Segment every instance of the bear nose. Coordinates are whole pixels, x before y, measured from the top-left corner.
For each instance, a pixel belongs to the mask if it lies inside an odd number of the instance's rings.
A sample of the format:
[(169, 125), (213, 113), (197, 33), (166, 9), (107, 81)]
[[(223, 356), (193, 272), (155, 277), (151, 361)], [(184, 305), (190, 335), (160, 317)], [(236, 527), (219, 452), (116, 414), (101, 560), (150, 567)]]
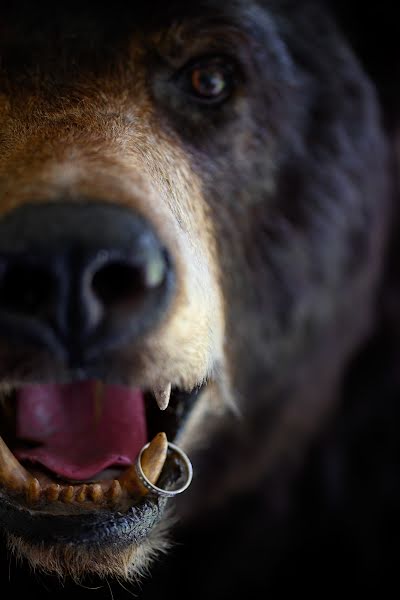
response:
[(89, 202), (57, 202), (49, 204), (27, 204), (16, 209), (0, 220), (0, 335), (13, 345), (23, 346), (35, 344), (57, 353), (74, 365), (97, 358), (108, 351), (132, 341), (160, 321), (168, 306), (174, 282), (171, 260), (153, 228), (145, 219), (126, 208), (105, 203)]

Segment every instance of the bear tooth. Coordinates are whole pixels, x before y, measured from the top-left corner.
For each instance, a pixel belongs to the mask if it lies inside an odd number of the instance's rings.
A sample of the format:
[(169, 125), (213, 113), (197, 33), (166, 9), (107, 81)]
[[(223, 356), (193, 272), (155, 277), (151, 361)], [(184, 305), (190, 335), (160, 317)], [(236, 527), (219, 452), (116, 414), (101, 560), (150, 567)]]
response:
[(166, 410), (169, 404), (171, 393), (171, 383), (169, 383), (163, 388), (158, 388), (153, 390), (153, 393), (155, 397), (158, 406), (162, 411)]
[(64, 502), (68, 503), (72, 502), (74, 495), (74, 487), (71, 485), (62, 488), (61, 493), (61, 500)]
[(48, 501), (53, 502), (57, 501), (59, 498), (61, 491), (61, 486), (58, 484), (54, 483), (49, 485), (46, 489), (46, 496)]
[(104, 497), (103, 490), (100, 484), (94, 484), (89, 487), (89, 494), (91, 498), (94, 503), (101, 503)]
[(0, 483), (4, 483), (9, 488), (15, 491), (21, 491), (26, 490), (33, 477), (25, 470), (3, 441), (0, 436)]
[(87, 498), (88, 487), (87, 484), (83, 484), (78, 490), (75, 497), (75, 500), (80, 503), (84, 502)]
[[(166, 460), (168, 448), (168, 442), (166, 434), (162, 432), (156, 435), (142, 455), (141, 464), (143, 472), (149, 481), (155, 486)], [(145, 495), (149, 492), (143, 485), (138, 477), (135, 465), (132, 465), (119, 479), (121, 486), (133, 495), (138, 494), (141, 496)]]
[(117, 502), (122, 494), (122, 490), (120, 482), (117, 480), (113, 480), (113, 481), (108, 491), (108, 498), (113, 502)]
[(39, 481), (35, 478), (31, 478), (31, 480), (26, 490), (26, 496), (28, 503), (33, 503), (37, 502), (40, 498), (41, 494), (41, 487)]
[(137, 496), (142, 495), (142, 487), (138, 478), (135, 465), (133, 465), (127, 469), (118, 479), (121, 489), (128, 491), (132, 495)]
[(153, 485), (155, 485), (161, 473), (163, 467), (167, 458), (168, 444), (167, 436), (164, 432), (160, 432), (154, 437), (149, 446), (142, 454), (141, 463), (142, 469), (145, 475)]

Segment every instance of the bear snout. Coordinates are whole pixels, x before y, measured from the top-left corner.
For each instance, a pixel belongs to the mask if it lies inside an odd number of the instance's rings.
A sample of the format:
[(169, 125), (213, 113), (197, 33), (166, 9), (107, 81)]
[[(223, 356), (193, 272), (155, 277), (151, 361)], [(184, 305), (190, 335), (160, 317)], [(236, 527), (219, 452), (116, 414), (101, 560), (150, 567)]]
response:
[(22, 205), (0, 220), (0, 329), (5, 329), (17, 346), (36, 345), (57, 355), (71, 366), (82, 367), (86, 362), (135, 339), (160, 321), (168, 308), (174, 285), (174, 271), (171, 258), (150, 223), (130, 209), (109, 204), (89, 201), (85, 202), (64, 202)]

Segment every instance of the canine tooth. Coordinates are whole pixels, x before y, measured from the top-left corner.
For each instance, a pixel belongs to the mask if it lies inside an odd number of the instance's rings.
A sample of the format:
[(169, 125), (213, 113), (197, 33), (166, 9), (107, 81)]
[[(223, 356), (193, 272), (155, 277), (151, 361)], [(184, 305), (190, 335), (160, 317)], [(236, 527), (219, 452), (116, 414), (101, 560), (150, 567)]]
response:
[(113, 502), (117, 502), (122, 494), (122, 490), (120, 482), (117, 480), (113, 480), (113, 481), (108, 491), (108, 498)]
[(76, 501), (81, 503), (85, 501), (87, 497), (88, 486), (85, 484), (83, 484), (78, 490), (75, 499)]
[(47, 498), (50, 502), (54, 502), (58, 500), (60, 495), (61, 490), (61, 486), (58, 484), (53, 483), (48, 486), (46, 490), (46, 496)]
[(153, 392), (154, 395), (157, 403), (159, 407), (162, 411), (166, 410), (169, 404), (171, 392), (171, 384), (170, 382), (167, 386), (161, 389), (154, 389)]
[[(143, 453), (141, 460), (142, 469), (147, 478), (152, 484), (156, 484), (166, 460), (168, 448), (168, 441), (165, 433), (159, 433), (154, 437), (149, 446)], [(133, 465), (118, 479), (123, 488), (127, 489), (130, 494), (137, 494), (144, 495), (149, 492), (140, 481), (137, 474), (135, 465)]]
[(74, 487), (71, 485), (62, 488), (60, 496), (62, 501), (68, 503), (72, 502), (74, 495)]
[(91, 498), (93, 502), (98, 503), (102, 501), (104, 496), (102, 488), (100, 484), (94, 484), (89, 487), (89, 493)]
[(41, 492), (41, 487), (39, 482), (36, 478), (32, 478), (28, 486), (26, 491), (26, 495), (28, 503), (33, 503), (37, 502), (40, 498)]
[(147, 449), (143, 453), (141, 461), (142, 469), (147, 478), (152, 484), (156, 484), (166, 460), (168, 448), (168, 441), (165, 433), (161, 432), (155, 436)]
[(118, 479), (121, 489), (127, 490), (131, 495), (143, 495), (143, 488), (137, 475), (136, 468), (133, 464), (129, 469), (122, 474)]
[(0, 437), (0, 482), (4, 484), (15, 491), (21, 491), (26, 489), (33, 477), (25, 470)]

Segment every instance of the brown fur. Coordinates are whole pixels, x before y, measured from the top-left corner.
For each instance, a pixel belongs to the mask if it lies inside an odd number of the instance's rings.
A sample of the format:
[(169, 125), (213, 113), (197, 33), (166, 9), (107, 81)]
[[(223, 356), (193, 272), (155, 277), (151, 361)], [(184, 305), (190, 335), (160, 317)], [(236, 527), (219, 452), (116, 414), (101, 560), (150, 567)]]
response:
[[(176, 505), (180, 516), (190, 522), (200, 511), (219, 506), (244, 489), (252, 489), (262, 479), (284, 473), (284, 491), (301, 464), (311, 441), (335, 411), (344, 366), (370, 330), (389, 217), (385, 183), (386, 152), (373, 89), (332, 25), (332, 34), (324, 36), (325, 19), (311, 9), (309, 21), (293, 6), (289, 15), (275, 2), (256, 3), (254, 22), (265, 29), (253, 39), (252, 28), (241, 28), (240, 14), (251, 15), (244, 3), (228, 3), (226, 10), (218, 3), (203, 3), (191, 17), (147, 16), (127, 33), (123, 17), (113, 19), (117, 37), (103, 43), (104, 23), (91, 24), (94, 50), (75, 48), (68, 36), (80, 20), (66, 11), (65, 36), (53, 41), (56, 47), (48, 58), (47, 25), (39, 39), (16, 26), (15, 39), (4, 24), (2, 78), (5, 83), (0, 94), (0, 217), (22, 204), (88, 198), (126, 206), (147, 218), (173, 257), (177, 275), (177, 293), (164, 321), (142, 341), (139, 349), (133, 344), (114, 353), (106, 369), (126, 382), (147, 388), (170, 382), (187, 390), (209, 379), (210, 383), (178, 441), (192, 455), (197, 473), (192, 490)], [(220, 120), (210, 113), (189, 115), (162, 90), (161, 74), (152, 88), (148, 80), (159, 55), (176, 69), (196, 55), (228, 51), (239, 54), (246, 70), (246, 85), (242, 84)], [(15, 555), (28, 559), (32, 567), (79, 579), (87, 572), (119, 578), (138, 576), (154, 553), (166, 548), (161, 526), (143, 546), (112, 554), (107, 550), (34, 547), (12, 537), (9, 541)], [(0, 340), (0, 377), (6, 386), (34, 379), (63, 379), (66, 367), (42, 353), (22, 357), (8, 349), (6, 340)], [(13, 52), (16, 47), (33, 55), (22, 68)], [(328, 67), (319, 64), (319, 55), (323, 55)], [(268, 37), (277, 43), (268, 48)]]

